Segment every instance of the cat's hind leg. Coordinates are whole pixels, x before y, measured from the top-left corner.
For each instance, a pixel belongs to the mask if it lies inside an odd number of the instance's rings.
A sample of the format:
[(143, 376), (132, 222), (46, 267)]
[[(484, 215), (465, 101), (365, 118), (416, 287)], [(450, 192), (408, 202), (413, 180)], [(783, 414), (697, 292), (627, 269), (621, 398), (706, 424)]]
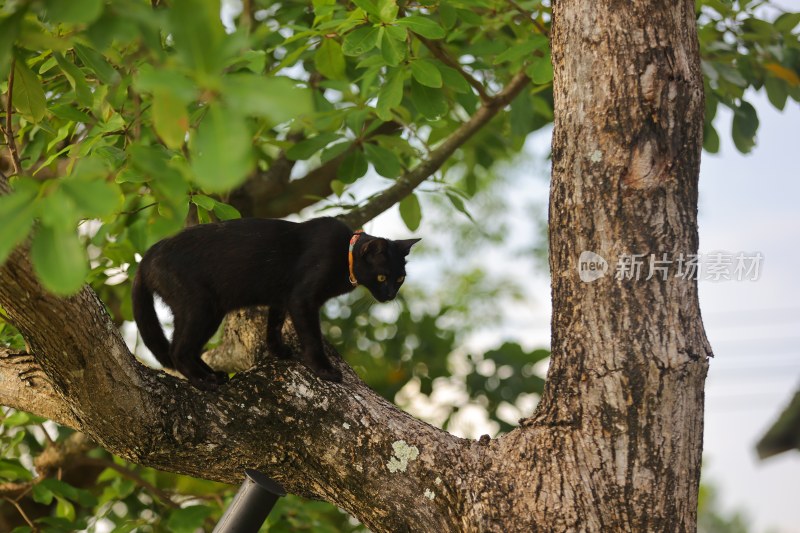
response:
[(222, 320), (223, 315), (212, 310), (206, 306), (198, 306), (175, 317), (175, 328), (171, 344), (170, 355), (175, 368), (194, 386), (203, 390), (214, 390), (220, 385), (228, 381), (228, 375), (222, 372), (216, 372), (207, 365), (201, 358), (203, 346), (215, 332)]
[(271, 305), (268, 312), (267, 329), (267, 345), (269, 352), (278, 358), (286, 360), (292, 359), (292, 353), (288, 346), (283, 342), (282, 335), (282, 328), (284, 324), (286, 316), (286, 308), (280, 305)]

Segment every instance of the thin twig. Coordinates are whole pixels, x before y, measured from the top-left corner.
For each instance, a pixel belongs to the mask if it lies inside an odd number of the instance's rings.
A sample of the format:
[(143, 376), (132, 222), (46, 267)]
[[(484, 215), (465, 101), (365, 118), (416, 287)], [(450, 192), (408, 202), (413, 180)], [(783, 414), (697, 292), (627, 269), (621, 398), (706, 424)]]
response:
[(106, 467), (114, 470), (137, 484), (157, 497), (167, 505), (173, 508), (181, 507), (171, 499), (170, 495), (139, 476), (134, 472), (110, 460), (99, 458), (87, 457), (83, 457), (79, 459), (81, 463), (90, 465)]
[(135, 214), (148, 208), (158, 205), (159, 202), (156, 201), (141, 207), (135, 209), (130, 211), (126, 211), (118, 213), (118, 215), (130, 215)]
[(39, 531), (39, 529), (30, 519), (18, 503), (18, 502), (12, 499), (7, 497), (2, 497), (7, 501), (13, 505), (21, 515), (26, 522), (31, 528), (34, 531)]
[(530, 81), (524, 71), (516, 74), (501, 92), (492, 97), (479, 108), (468, 121), (464, 123), (434, 150), (427, 159), (423, 160), (414, 168), (396, 180), (394, 184), (378, 194), (362, 206), (338, 217), (341, 220), (353, 228), (359, 227), (412, 193), (414, 189), (436, 172), (452, 154), (476, 132), (493, 118), (498, 112), (515, 98)]
[(9, 149), (12, 156), (12, 161), (15, 175), (21, 174), (21, 163), (13, 132), (12, 121), (12, 115), (13, 111), (12, 104), (16, 58), (12, 56), (8, 85), (6, 108), (6, 127), (4, 132)]
[(50, 445), (56, 445), (55, 441), (52, 438), (43, 423), (38, 424), (38, 425), (44, 434), (45, 437), (49, 444)]
[(550, 36), (549, 31), (544, 25), (542, 25), (536, 17), (521, 6), (514, 0), (507, 0), (510, 5), (516, 9), (521, 13), (528, 16), (527, 17), (539, 31), (549, 39)]
[(448, 66), (458, 71), (461, 76), (478, 92), (482, 102), (490, 101), (491, 97), (482, 83), (469, 73), (465, 71), (462, 65), (456, 60), (450, 56), (438, 42), (432, 41), (418, 34), (415, 34), (416, 38), (425, 45), (434, 56)]

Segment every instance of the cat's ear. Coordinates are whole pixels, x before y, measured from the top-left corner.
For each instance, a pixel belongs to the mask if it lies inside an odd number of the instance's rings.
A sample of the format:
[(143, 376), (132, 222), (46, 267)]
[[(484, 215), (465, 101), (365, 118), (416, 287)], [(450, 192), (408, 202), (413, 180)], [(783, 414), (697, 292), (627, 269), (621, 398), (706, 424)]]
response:
[(416, 238), (418, 239), (414, 239), (398, 240), (394, 241), (398, 248), (404, 256), (408, 255), (412, 246), (422, 239)]
[(386, 239), (378, 238), (372, 238), (365, 243), (360, 249), (360, 256), (378, 255), (385, 252), (387, 247), (387, 243)]

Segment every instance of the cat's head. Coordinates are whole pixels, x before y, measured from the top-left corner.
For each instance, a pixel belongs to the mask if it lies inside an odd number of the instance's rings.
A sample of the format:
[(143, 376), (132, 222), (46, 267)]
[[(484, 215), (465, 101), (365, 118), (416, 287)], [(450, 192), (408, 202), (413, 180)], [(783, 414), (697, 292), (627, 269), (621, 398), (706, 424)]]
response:
[(355, 251), (354, 272), (358, 283), (366, 287), (378, 301), (385, 302), (395, 298), (400, 287), (405, 279), (405, 268), (406, 258), (412, 246), (421, 239), (393, 240), (366, 235), (362, 237), (363, 241)]

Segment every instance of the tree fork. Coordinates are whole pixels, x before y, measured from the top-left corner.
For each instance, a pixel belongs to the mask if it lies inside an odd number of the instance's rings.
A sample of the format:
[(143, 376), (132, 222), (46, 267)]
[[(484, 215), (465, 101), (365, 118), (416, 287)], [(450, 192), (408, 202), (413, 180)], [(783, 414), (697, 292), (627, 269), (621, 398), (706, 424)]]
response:
[[(278, 479), (290, 492), (326, 499), (349, 511), (375, 531), (694, 531), (703, 429), (703, 387), (710, 351), (701, 322), (695, 281), (678, 278), (617, 280), (610, 274), (591, 283), (581, 283), (576, 265), (582, 250), (597, 252), (612, 264), (623, 254), (689, 254), (697, 252), (697, 183), (702, 136), (703, 95), (692, 1), (620, 3), (561, 0), (555, 3), (552, 31), (555, 113), (550, 220), (553, 315), (552, 359), (543, 398), (534, 415), (506, 436), (471, 443), (413, 419), (373, 393), (347, 367), (342, 385), (320, 381), (301, 365), (263, 358), (214, 394), (195, 390), (182, 381), (135, 363), (96, 296), (87, 288), (65, 300), (46, 293), (36, 280), (24, 247), (17, 248), (0, 268), (0, 302), (31, 345), (35, 366), (45, 373), (43, 406), (118, 455), (158, 468), (236, 484), (244, 467), (255, 467)], [(394, 197), (380, 195), (354, 218), (368, 219)], [(0, 366), (3, 379), (21, 379), (12, 364)], [(33, 394), (18, 398), (17, 407), (25, 409)], [(401, 184), (398, 197), (414, 184)]]

